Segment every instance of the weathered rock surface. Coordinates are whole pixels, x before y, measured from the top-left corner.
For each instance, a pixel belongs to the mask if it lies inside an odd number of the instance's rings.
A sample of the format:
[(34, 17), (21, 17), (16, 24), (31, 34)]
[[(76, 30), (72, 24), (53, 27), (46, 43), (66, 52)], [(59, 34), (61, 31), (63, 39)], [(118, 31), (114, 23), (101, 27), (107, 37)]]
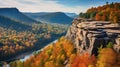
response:
[(81, 18), (75, 18), (77, 19), (73, 20), (73, 22), (66, 35), (66, 38), (71, 40), (76, 48), (78, 53), (82, 53), (81, 54), (85, 51), (87, 51), (92, 54), (93, 52), (96, 56), (97, 55), (97, 51), (100, 46), (103, 45), (104, 48), (109, 42), (112, 42), (114, 45), (114, 49), (118, 52), (120, 52), (120, 26), (117, 24), (111, 24), (110, 22), (102, 21), (87, 21), (83, 22)]

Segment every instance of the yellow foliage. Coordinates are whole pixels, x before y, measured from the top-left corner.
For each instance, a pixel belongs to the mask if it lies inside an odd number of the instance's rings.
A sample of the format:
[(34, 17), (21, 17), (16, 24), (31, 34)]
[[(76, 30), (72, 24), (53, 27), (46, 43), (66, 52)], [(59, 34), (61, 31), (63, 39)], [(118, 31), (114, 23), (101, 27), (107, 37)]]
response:
[(61, 58), (64, 62), (65, 60), (65, 55), (63, 54), (62, 53)]
[(98, 60), (96, 66), (99, 67), (118, 67), (120, 65), (117, 65), (117, 61), (118, 57), (117, 59), (117, 53), (111, 48), (104, 48), (100, 51)]
[(45, 62), (44, 67), (55, 67), (55, 66), (53, 62), (54, 61), (47, 61), (49, 62)]
[(50, 57), (50, 61), (51, 60), (55, 59), (55, 56), (51, 55)]
[(88, 65), (88, 67), (94, 67), (94, 65)]
[(99, 61), (105, 63), (113, 64), (116, 63), (116, 56), (117, 56), (115, 51), (111, 48), (104, 48), (100, 51), (100, 55), (98, 56), (100, 56)]
[(76, 54), (71, 54), (70, 57), (70, 63), (72, 63), (72, 62), (76, 56)]

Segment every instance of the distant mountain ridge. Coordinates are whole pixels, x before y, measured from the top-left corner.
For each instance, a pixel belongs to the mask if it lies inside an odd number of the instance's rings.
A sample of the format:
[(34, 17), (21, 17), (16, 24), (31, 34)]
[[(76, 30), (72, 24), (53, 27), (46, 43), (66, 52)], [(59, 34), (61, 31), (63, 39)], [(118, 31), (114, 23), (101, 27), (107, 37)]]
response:
[[(7, 20), (11, 20), (13, 24), (14, 21), (16, 25), (16, 21), (22, 24), (29, 24), (27, 25), (37, 23), (41, 23), (41, 21), (49, 23), (53, 23), (66, 24), (71, 24), (71, 23), (73, 19), (74, 18), (72, 18), (64, 13), (62, 12), (46, 12), (32, 13), (24, 13), (20, 12), (17, 8), (0, 8), (0, 17), (1, 15), (3, 19), (3, 16), (5, 20), (6, 18), (6, 20), (9, 24), (9, 21)], [(2, 21), (4, 23), (3, 21), (6, 21), (4, 20), (0, 20), (0, 23)]]
[(62, 12), (54, 12), (56, 13), (52, 13), (40, 16), (39, 19), (41, 19), (43, 21), (54, 23), (66, 24), (70, 24), (72, 21), (74, 19), (66, 15)]
[(15, 30), (20, 31), (30, 30), (32, 28), (28, 25), (24, 24), (19, 21), (15, 20), (14, 19), (3, 16), (0, 16), (0, 27), (2, 27)]
[[(39, 16), (48, 14), (52, 13), (56, 13), (54, 12), (38, 12), (34, 13), (30, 12), (24, 12), (24, 14), (30, 17), (35, 18), (39, 17)], [(63, 12), (64, 13), (68, 16), (72, 18), (76, 18), (78, 15), (75, 13)]]
[(45, 15), (50, 13), (52, 12), (38, 12), (34, 13), (30, 12), (26, 12), (22, 13), (30, 17), (35, 19), (36, 18), (42, 15)]
[(27, 16), (22, 13), (16, 8), (0, 8), (0, 15), (3, 16), (12, 18), (24, 23), (29, 23), (29, 24), (33, 23), (37, 23), (39, 22)]
[(72, 22), (73, 18), (70, 17), (65, 14), (66, 13), (60, 12), (42, 12), (38, 13), (23, 13), (26, 15), (37, 20), (45, 22), (53, 23), (66, 24), (70, 24)]

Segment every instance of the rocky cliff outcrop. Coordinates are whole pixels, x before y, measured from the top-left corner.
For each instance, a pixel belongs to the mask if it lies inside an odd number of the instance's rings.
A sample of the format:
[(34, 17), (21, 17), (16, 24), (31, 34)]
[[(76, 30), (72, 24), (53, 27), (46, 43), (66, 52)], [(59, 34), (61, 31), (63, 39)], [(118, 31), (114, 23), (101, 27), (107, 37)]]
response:
[(109, 42), (112, 42), (114, 45), (114, 49), (118, 52), (120, 52), (120, 26), (117, 24), (111, 24), (110, 22), (102, 21), (83, 21), (83, 19), (79, 18), (75, 18), (77, 19), (73, 20), (72, 24), (68, 31), (66, 35), (66, 38), (71, 40), (76, 48), (78, 53), (82, 54), (85, 51), (87, 51), (92, 54), (93, 52), (96, 56), (97, 55), (97, 51), (100, 46), (103, 45), (104, 48)]

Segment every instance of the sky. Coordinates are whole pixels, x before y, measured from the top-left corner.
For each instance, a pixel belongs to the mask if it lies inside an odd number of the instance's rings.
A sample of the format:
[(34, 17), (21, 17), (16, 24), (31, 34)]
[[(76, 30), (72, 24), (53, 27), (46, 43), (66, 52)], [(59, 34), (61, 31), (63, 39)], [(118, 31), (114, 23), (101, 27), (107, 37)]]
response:
[(120, 2), (120, 0), (0, 0), (0, 8), (9, 8), (14, 7), (18, 8), (21, 12), (67, 12), (80, 14), (78, 13), (82, 12), (86, 12), (87, 9), (91, 7), (95, 7), (100, 6), (106, 4), (106, 2), (110, 2), (108, 3), (115, 2)]

